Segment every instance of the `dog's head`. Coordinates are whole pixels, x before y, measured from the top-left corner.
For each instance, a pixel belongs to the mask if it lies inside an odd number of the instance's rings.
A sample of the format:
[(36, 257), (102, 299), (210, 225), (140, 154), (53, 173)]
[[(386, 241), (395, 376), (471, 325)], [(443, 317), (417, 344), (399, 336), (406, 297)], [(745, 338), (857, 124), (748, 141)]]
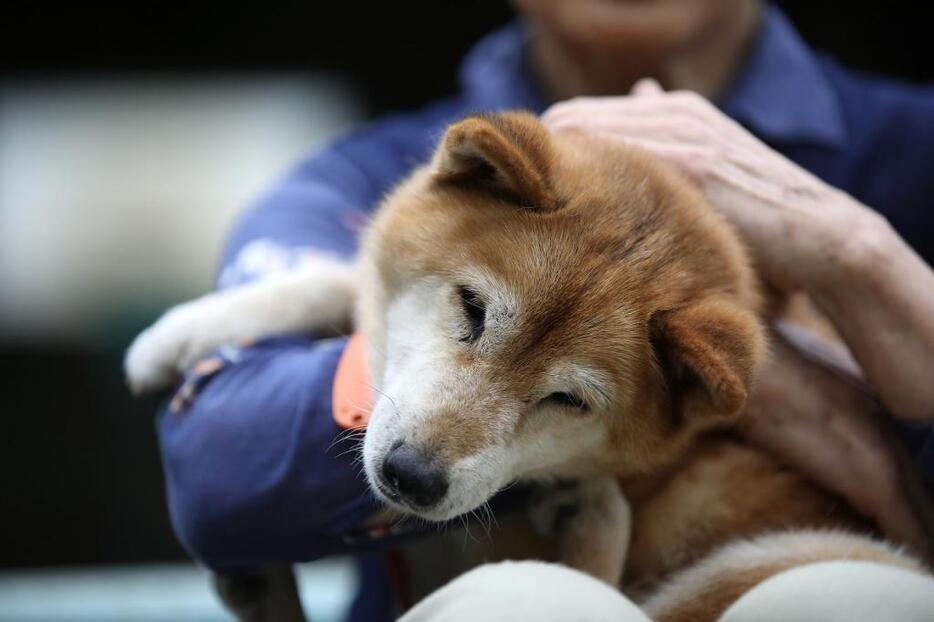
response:
[(432, 161), (388, 197), (367, 234), (362, 258), (378, 286), (361, 294), (361, 325), (371, 344), (370, 363), (380, 391), (364, 442), (364, 464), (371, 486), (390, 503), (429, 519), (442, 520), (473, 509), (514, 479), (641, 473), (671, 460), (698, 430), (729, 421), (743, 406), (756, 364), (763, 351), (763, 334), (756, 315), (758, 296), (749, 265), (733, 233), (683, 181), (641, 153), (575, 134), (549, 135), (532, 115), (512, 113), (469, 118), (449, 127)]

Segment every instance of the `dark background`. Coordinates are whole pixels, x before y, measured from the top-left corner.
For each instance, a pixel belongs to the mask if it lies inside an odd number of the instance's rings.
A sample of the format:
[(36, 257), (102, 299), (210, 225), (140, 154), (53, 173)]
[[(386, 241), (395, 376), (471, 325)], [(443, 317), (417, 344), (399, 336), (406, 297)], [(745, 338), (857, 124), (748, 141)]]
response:
[[(324, 69), (357, 81), (370, 113), (416, 106), (455, 87), (456, 68), (463, 54), (477, 38), (513, 16), (508, 0), (449, 0), (416, 2), (343, 0), (312, 0), (260, 3), (231, 0), (227, 2), (149, 3), (115, 3), (113, 7), (76, 5), (60, 7), (41, 2), (6, 3), (0, 19), (0, 70), (5, 77), (25, 78), (82, 76), (91, 73), (238, 73), (248, 71)], [(851, 66), (926, 81), (934, 76), (932, 33), (924, 9), (926, 3), (908, 0), (870, 1), (848, 0), (785, 0), (775, 3), (783, 7), (811, 45), (829, 51)]]
[[(0, 21), (0, 84), (57, 81), (99, 77), (217, 76), (284, 71), (322, 70), (352, 82), (358, 88), (367, 116), (413, 107), (455, 88), (458, 62), (472, 42), (513, 15), (505, 0), (412, 2), (311, 1), (264, 4), (233, 1), (179, 4), (149, 3), (61, 7), (39, 2), (5, 4)], [(0, 342), (0, 375), (4, 392), (0, 401), (0, 451), (3, 473), (0, 543), (0, 567), (174, 560), (184, 555), (173, 538), (166, 515), (152, 416), (158, 401), (133, 401), (121, 382), (119, 363), (123, 348), (140, 325), (113, 328), (108, 343), (77, 345)], [(780, 1), (807, 41), (854, 67), (922, 82), (934, 79), (934, 44), (921, 3), (901, 0), (882, 3), (820, 0)]]

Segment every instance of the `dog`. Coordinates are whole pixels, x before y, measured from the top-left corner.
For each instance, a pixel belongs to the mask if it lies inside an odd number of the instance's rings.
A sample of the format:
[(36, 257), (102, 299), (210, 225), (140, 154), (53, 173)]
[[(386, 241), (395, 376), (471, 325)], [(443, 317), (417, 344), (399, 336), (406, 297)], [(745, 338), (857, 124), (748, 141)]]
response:
[(617, 586), (625, 569), (627, 585), (654, 620), (713, 620), (746, 591), (780, 570), (823, 559), (866, 559), (926, 573), (921, 563), (894, 547), (868, 537), (866, 523), (837, 498), (761, 451), (746, 445), (729, 431), (744, 405), (767, 351), (763, 296), (746, 252), (734, 232), (681, 177), (644, 153), (573, 132), (550, 135), (533, 115), (518, 112), (469, 117), (448, 127), (432, 159), (389, 193), (366, 230), (356, 265), (319, 262), (305, 270), (206, 297), (173, 309), (134, 341), (124, 362), (130, 385), (139, 392), (161, 387), (203, 354), (231, 340), (274, 333), (320, 331), (353, 318), (366, 340), (368, 369), (378, 393), (362, 447), (364, 471), (373, 492), (391, 508), (435, 522), (477, 509), (511, 481), (571, 481), (576, 511), (561, 524), (558, 547), (560, 560)]

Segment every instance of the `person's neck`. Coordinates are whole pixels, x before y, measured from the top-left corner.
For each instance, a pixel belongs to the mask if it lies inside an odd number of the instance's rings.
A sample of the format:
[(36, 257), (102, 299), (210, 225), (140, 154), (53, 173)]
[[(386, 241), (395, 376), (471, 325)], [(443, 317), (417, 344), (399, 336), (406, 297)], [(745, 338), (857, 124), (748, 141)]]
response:
[(627, 94), (635, 82), (644, 77), (652, 77), (658, 80), (666, 90), (691, 90), (715, 101), (729, 85), (738, 70), (744, 55), (756, 33), (761, 15), (761, 8), (758, 2), (748, 1), (740, 4), (740, 8), (724, 17), (724, 21), (678, 52), (656, 63), (647, 63), (642, 59), (621, 59), (600, 51), (587, 48), (562, 38), (556, 33), (531, 23), (530, 44), (530, 60), (546, 96), (554, 102), (577, 96), (598, 96)]

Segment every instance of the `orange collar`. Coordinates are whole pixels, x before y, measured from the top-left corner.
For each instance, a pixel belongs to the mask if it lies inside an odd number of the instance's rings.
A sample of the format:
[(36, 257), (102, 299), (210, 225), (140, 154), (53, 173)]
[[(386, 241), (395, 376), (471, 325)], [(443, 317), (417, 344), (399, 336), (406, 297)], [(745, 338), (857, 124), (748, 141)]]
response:
[(373, 406), (373, 398), (368, 369), (366, 363), (366, 350), (363, 336), (359, 333), (354, 333), (348, 341), (338, 365), (332, 391), (332, 405), (334, 421), (342, 428), (347, 429), (366, 428)]

